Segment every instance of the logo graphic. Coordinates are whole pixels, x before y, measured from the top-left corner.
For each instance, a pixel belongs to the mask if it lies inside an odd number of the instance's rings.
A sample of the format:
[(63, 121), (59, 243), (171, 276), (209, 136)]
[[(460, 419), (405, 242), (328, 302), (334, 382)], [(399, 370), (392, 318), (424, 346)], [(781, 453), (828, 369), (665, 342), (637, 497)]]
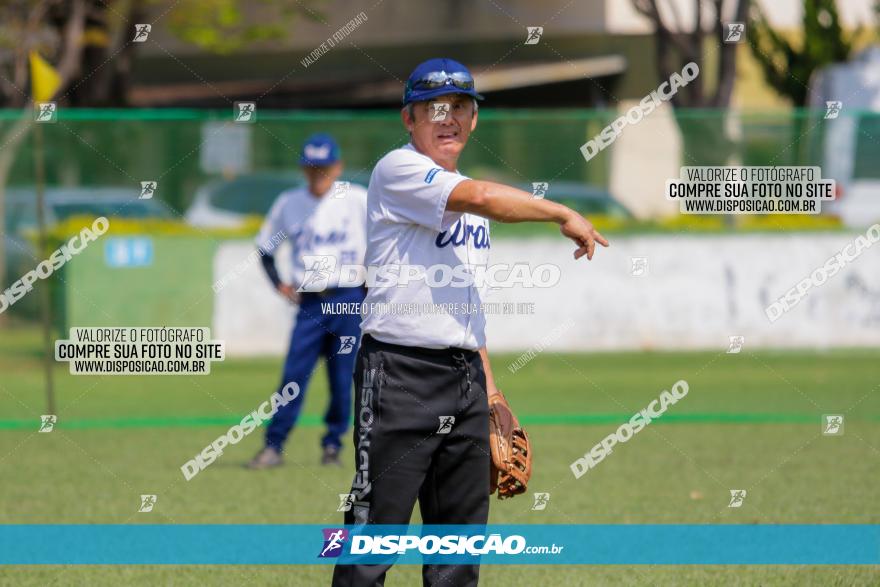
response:
[(548, 503), (550, 498), (550, 493), (534, 493), (534, 503), (530, 510), (539, 511), (546, 509)]
[(323, 291), (327, 289), (329, 279), (336, 267), (336, 257), (329, 255), (304, 255), (303, 260), (307, 267), (304, 275), (303, 284), (299, 287), (297, 291), (304, 292), (312, 292)]
[(543, 199), (549, 189), (549, 182), (532, 182), (532, 197), (535, 199)]
[(443, 248), (451, 244), (454, 248), (465, 245), (469, 243), (476, 249), (489, 249), (491, 245), (488, 228), (487, 224), (474, 225), (467, 223), (464, 218), (460, 218), (448, 231), (443, 231), (439, 233), (435, 240), (435, 245), (439, 248)]
[(737, 43), (741, 41), (745, 34), (745, 24), (738, 22), (724, 23), (724, 43)]
[(826, 111), (823, 119), (837, 119), (842, 109), (843, 105), (842, 101), (826, 101)]
[(376, 368), (371, 368), (369, 369), (365, 369), (363, 373), (363, 388), (371, 388), (374, 386), (376, 375)]
[(337, 354), (340, 355), (351, 354), (354, 348), (356, 337), (354, 336), (340, 336), (340, 348)]
[(340, 528), (338, 529), (322, 529), (324, 537), (323, 546), (322, 550), (317, 558), (334, 558), (339, 556), (343, 550), (343, 544), (348, 538), (349, 532), (345, 529)]
[(156, 191), (158, 184), (156, 181), (141, 181), (141, 193), (138, 199), (151, 199)]
[(57, 415), (41, 415), (41, 423), (38, 432), (43, 433), (48, 433), (53, 431), (55, 423), (57, 422)]
[(424, 180), (426, 184), (430, 184), (432, 181), (434, 177), (438, 172), (442, 171), (442, 168), (431, 168), (427, 173)]
[(334, 181), (332, 198), (339, 199), (345, 198), (349, 191), (350, 187), (350, 182), (346, 181), (339, 181), (335, 182)]
[(631, 257), (631, 275), (638, 277), (646, 275), (648, 272), (648, 257)]
[(152, 511), (155, 504), (157, 500), (157, 495), (143, 494), (139, 497), (141, 497), (141, 504), (137, 512), (148, 513)]
[(336, 511), (339, 512), (346, 512), (350, 511), (353, 505), (354, 498), (354, 494), (339, 494), (340, 503)]
[(447, 434), (451, 431), (453, 426), (455, 422), (455, 416), (439, 416), (440, 425), (436, 433), (439, 434)]
[(729, 347), (726, 354), (736, 354), (740, 353), (744, 344), (744, 336), (739, 335), (729, 336)]
[(309, 159), (316, 160), (314, 159), (322, 160), (327, 159), (330, 155), (331, 149), (330, 145), (317, 145), (307, 144), (304, 148), (304, 155)]
[(447, 102), (430, 102), (431, 116), (431, 122), (441, 122), (446, 120), (450, 111), (451, 104)]
[(543, 27), (527, 27), (527, 37), (524, 44), (527, 45), (534, 45), (538, 43), (542, 35), (543, 31)]
[(35, 106), (35, 121), (42, 123), (53, 123), (57, 121), (57, 104), (54, 102), (37, 102)]
[(747, 493), (747, 490), (742, 490), (730, 489), (730, 501), (728, 505), (729, 508), (738, 508), (742, 506)]
[(141, 43), (146, 41), (151, 30), (151, 24), (135, 24), (135, 34), (132, 42), (137, 42)]
[(844, 416), (837, 414), (827, 414), (822, 416), (823, 427), (822, 428), (822, 434), (829, 436), (841, 436), (844, 432)]
[(234, 102), (234, 121), (242, 123), (254, 123), (256, 120), (256, 104), (253, 102)]

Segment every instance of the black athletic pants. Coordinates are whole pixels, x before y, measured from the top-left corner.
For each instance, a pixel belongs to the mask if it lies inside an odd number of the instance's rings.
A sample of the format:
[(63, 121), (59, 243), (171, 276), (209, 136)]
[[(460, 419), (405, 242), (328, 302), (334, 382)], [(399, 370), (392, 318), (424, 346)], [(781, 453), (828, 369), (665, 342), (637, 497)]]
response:
[[(356, 470), (351, 492), (354, 497), (352, 509), (345, 513), (345, 525), (376, 524), (408, 524), (417, 498), (424, 524), (487, 524), (489, 502), (489, 479), (488, 408), (485, 373), (478, 352), (459, 349), (427, 349), (388, 344), (364, 335), (357, 358), (355, 372), (354, 438)], [(424, 565), (423, 582), (425, 586), (477, 586), (479, 565)], [(334, 568), (333, 587), (383, 586), (389, 565), (338, 565)]]

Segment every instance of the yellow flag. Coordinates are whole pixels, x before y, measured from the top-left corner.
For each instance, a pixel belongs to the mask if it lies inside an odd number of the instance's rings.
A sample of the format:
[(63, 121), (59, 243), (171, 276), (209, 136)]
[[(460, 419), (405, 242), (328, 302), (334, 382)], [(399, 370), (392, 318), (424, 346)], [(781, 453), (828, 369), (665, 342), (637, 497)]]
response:
[(34, 101), (48, 101), (54, 96), (61, 83), (61, 79), (57, 71), (37, 53), (32, 50), (29, 55), (31, 71), (32, 94)]

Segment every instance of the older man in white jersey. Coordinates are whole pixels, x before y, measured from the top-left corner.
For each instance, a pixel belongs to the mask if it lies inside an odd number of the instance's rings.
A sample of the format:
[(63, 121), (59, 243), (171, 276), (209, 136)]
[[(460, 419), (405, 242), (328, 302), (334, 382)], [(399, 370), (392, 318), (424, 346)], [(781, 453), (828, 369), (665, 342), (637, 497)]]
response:
[[(345, 524), (408, 524), (417, 500), (424, 524), (486, 524), (488, 516), (489, 492), (488, 397), (497, 393), (486, 350), (484, 314), (478, 312), (413, 314), (394, 310), (410, 304), (481, 304), (481, 293), (477, 285), (436, 287), (426, 278), (397, 283), (370, 282), (364, 308), (383, 307), (388, 311), (367, 313), (362, 322), (362, 343), (355, 366), (355, 476), (352, 484), (353, 506), (345, 515)], [(398, 268), (392, 273), (412, 275), (407, 267), (448, 266), (473, 270), (488, 263), (490, 219), (502, 222), (545, 221), (559, 223), (562, 234), (576, 243), (575, 258), (592, 258), (597, 242), (607, 247), (607, 242), (583, 216), (564, 206), (506, 185), (469, 179), (457, 171), (458, 158), (477, 123), (477, 93), (469, 70), (452, 59), (433, 59), (419, 65), (406, 83), (402, 120), (411, 137), (411, 143), (389, 153), (375, 166), (368, 189), (366, 267)], [(478, 583), (479, 565), (424, 565), (424, 585), (474, 586)], [(337, 564), (333, 578), (334, 586), (382, 585), (389, 565)]]

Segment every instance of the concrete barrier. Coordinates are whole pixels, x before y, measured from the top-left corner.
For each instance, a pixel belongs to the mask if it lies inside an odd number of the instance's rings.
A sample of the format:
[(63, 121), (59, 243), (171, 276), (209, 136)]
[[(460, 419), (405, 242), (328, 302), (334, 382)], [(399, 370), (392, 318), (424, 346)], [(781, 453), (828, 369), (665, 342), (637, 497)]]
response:
[[(494, 351), (521, 351), (545, 345), (549, 351), (727, 349), (730, 336), (744, 336), (744, 348), (816, 348), (880, 346), (880, 244), (871, 247), (820, 286), (812, 288), (798, 304), (771, 324), (764, 310), (861, 233), (855, 233), (721, 236), (649, 236), (613, 238), (612, 248), (599, 250), (591, 262), (572, 260), (572, 246), (562, 239), (498, 240), (492, 242), (492, 263), (556, 263), (561, 269), (560, 283), (548, 289), (517, 287), (492, 291), (483, 301), (513, 304), (514, 313), (488, 316), (488, 347)], [(279, 354), (285, 352), (294, 311), (272, 291), (257, 262), (242, 277), (231, 282), (215, 295), (214, 337), (225, 340), (229, 355)], [(215, 280), (233, 268), (253, 250), (249, 243), (222, 244), (215, 258)], [(633, 276), (633, 257), (647, 258), (647, 271), (640, 276)], [(528, 304), (534, 304), (534, 314), (516, 313), (529, 311)]]

